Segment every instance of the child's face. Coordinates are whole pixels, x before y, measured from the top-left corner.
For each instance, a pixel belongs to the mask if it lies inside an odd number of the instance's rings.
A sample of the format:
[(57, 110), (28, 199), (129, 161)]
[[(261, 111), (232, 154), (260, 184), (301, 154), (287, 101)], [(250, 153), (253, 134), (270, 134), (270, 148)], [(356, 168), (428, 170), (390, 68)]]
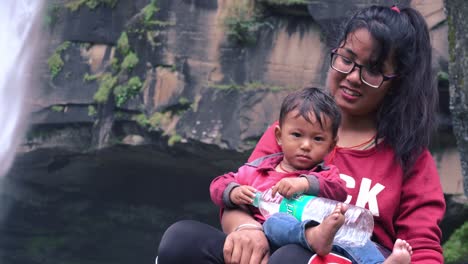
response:
[(323, 129), (313, 115), (310, 116), (311, 123), (304, 119), (296, 109), (287, 114), (281, 127), (277, 126), (275, 131), (277, 142), (282, 148), (284, 155), (284, 159), (282, 164), (285, 169), (292, 170), (306, 170), (311, 169), (323, 160), (328, 153), (332, 150), (336, 143), (336, 138), (333, 138), (332, 129), (332, 123), (328, 116), (322, 116), (322, 121)]

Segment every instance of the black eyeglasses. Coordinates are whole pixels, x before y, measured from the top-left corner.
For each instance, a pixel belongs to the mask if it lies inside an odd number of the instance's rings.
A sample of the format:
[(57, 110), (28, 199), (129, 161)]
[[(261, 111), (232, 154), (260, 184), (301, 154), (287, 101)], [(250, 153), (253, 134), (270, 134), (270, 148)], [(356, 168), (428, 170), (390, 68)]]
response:
[(331, 68), (341, 73), (347, 74), (351, 73), (357, 66), (359, 68), (360, 78), (362, 82), (369, 86), (373, 88), (379, 88), (383, 82), (397, 77), (397, 75), (393, 75), (387, 76), (383, 74), (379, 71), (371, 69), (363, 65), (358, 64), (345, 56), (339, 54), (332, 50), (331, 55), (331, 62), (330, 64)]

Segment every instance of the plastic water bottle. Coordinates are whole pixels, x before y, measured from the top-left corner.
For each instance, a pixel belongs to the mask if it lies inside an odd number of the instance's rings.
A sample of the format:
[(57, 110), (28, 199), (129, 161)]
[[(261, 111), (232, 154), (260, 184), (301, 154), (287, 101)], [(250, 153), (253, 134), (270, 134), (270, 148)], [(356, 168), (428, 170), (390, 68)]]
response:
[[(331, 214), (336, 206), (340, 202), (321, 197), (302, 195), (295, 197), (291, 199), (287, 199), (278, 194), (272, 197), (271, 189), (264, 192), (257, 192), (253, 204), (254, 206), (258, 207), (262, 215), (267, 219), (273, 214), (279, 212), (287, 213), (292, 215), (300, 221), (311, 220), (321, 223), (325, 217)], [(367, 209), (347, 204), (348, 208), (345, 214), (345, 221), (343, 225), (338, 231), (334, 239), (335, 243), (351, 246), (363, 246), (372, 235), (374, 224), (372, 213)]]

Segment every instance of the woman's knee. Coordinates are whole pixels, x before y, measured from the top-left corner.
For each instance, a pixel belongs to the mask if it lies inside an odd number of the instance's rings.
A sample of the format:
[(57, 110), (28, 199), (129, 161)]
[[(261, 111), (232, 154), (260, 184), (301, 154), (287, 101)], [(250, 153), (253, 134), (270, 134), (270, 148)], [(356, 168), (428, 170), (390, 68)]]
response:
[(158, 259), (159, 263), (188, 263), (192, 262), (203, 263), (207, 263), (204, 259), (219, 259), (222, 254), (222, 250), (225, 238), (226, 235), (221, 231), (209, 225), (197, 221), (189, 220), (182, 220), (171, 225), (164, 233), (159, 246), (158, 255)]
[(175, 223), (170, 226), (164, 233), (161, 239), (159, 246), (158, 253), (159, 259), (171, 258), (183, 252), (184, 248), (193, 245), (190, 241), (193, 236), (189, 235), (191, 229), (200, 223), (192, 220), (183, 220)]

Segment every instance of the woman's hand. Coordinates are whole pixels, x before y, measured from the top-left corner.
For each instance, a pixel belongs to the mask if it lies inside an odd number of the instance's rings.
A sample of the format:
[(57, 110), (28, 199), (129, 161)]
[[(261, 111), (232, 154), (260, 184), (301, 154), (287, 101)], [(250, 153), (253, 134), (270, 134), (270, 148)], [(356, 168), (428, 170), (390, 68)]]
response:
[(224, 244), (223, 255), (224, 253), (224, 259), (226, 264), (266, 264), (268, 260), (269, 254), (269, 245), (266, 237), (263, 231), (254, 229), (243, 229), (236, 231), (232, 232), (228, 235)]
[(249, 211), (245, 211), (240, 209), (225, 209), (222, 216), (221, 223), (223, 230), (227, 235), (223, 248), (223, 252), (225, 263), (230, 264), (266, 264), (269, 257), (269, 245), (266, 237), (261, 228), (261, 224), (256, 221)]

